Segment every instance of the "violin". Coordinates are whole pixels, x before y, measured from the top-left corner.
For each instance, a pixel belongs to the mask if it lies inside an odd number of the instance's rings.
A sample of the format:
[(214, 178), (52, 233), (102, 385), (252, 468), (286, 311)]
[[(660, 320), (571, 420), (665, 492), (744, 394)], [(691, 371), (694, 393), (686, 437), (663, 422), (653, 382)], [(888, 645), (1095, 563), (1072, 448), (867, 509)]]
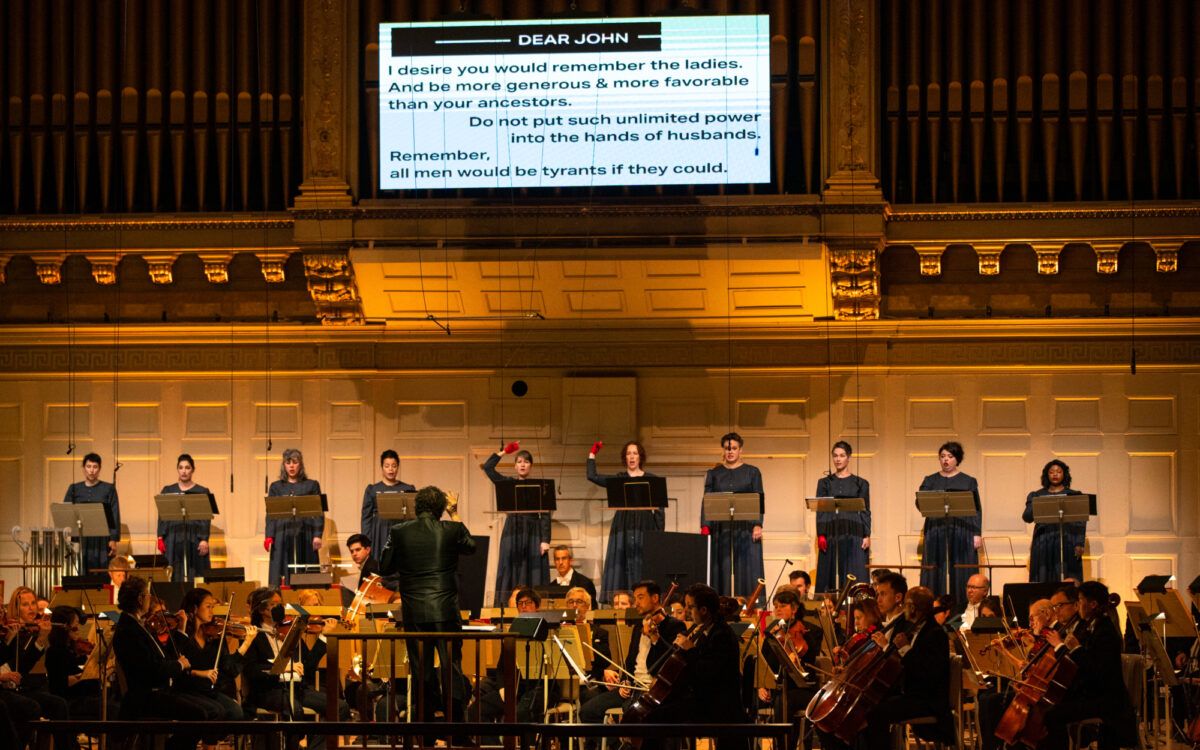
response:
[[(666, 617), (670, 616), (665, 607), (660, 605), (657, 609), (644, 616), (643, 621), (643, 632), (649, 637), (655, 637), (658, 632), (658, 624), (662, 622)], [(674, 594), (678, 587), (677, 583), (673, 582), (668, 590), (666, 595), (660, 598), (660, 602), (667, 602)]]
[(809, 645), (806, 636), (808, 631), (801, 617), (796, 616), (790, 623), (781, 619), (772, 624), (770, 632), (783, 646), (789, 657), (792, 661), (798, 664), (808, 651)]
[(228, 636), (236, 638), (245, 638), (248, 633), (244, 624), (230, 622), (227, 626), (224, 617), (214, 617), (213, 619), (201, 625), (200, 629), (203, 637), (208, 640), (220, 637), (222, 630)]
[[(310, 635), (320, 635), (324, 630), (325, 624), (323, 620), (310, 620), (305, 623), (305, 628), (304, 633)], [(290, 619), (276, 625), (276, 635), (280, 638), (286, 638), (296, 621), (295, 619)], [(235, 626), (231, 625), (231, 629)], [(243, 636), (245, 631), (243, 630)]]
[(145, 627), (161, 645), (170, 642), (170, 632), (179, 628), (180, 622), (179, 616), (167, 613), (160, 608), (147, 615), (144, 620)]

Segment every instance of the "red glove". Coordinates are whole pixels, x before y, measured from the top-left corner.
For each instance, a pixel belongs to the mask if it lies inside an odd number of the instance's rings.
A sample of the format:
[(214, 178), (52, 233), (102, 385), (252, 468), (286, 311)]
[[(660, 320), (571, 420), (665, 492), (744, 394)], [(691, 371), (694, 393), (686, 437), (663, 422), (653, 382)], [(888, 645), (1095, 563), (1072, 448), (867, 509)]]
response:
[(158, 537), (157, 542), (157, 549), (160, 554), (165, 554), (166, 550), (165, 540), (161, 537)]
[(265, 537), (263, 543), (264, 549), (269, 552), (273, 545), (273, 541), (274, 541), (272, 537)]
[(599, 440), (593, 443), (593, 444), (590, 452), (594, 455), (599, 453), (603, 446), (603, 442)]
[(710, 528), (707, 526), (702, 526), (700, 529), (700, 533), (705, 536), (711, 535), (710, 534)]
[(504, 454), (510, 454), (516, 452), (520, 446), (519, 441), (513, 441), (504, 446)]
[(817, 541), (819, 550), (823, 553), (828, 551), (828, 541), (826, 535), (819, 535)]

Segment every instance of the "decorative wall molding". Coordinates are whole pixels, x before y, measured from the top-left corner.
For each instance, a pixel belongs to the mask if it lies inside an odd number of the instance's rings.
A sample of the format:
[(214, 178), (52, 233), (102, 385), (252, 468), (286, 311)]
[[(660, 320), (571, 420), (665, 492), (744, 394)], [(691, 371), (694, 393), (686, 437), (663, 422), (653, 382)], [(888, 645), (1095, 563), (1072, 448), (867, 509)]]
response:
[(1127, 244), (1142, 245), (1149, 242), (1156, 257), (1156, 270), (1161, 273), (1175, 273), (1178, 268), (1178, 254), (1185, 243), (1193, 241), (1200, 242), (1200, 237), (1193, 239), (1174, 238), (1167, 240), (1083, 241), (1072, 239), (1053, 239), (1033, 241), (1022, 239), (1005, 240), (908, 241), (890, 241), (887, 246), (910, 247), (919, 255), (920, 272), (922, 276), (941, 276), (941, 259), (946, 249), (953, 245), (970, 246), (978, 255), (980, 275), (989, 276), (999, 275), (1001, 256), (1006, 249), (1013, 246), (1027, 246), (1033, 249), (1037, 259), (1037, 271), (1039, 275), (1056, 275), (1059, 271), (1059, 256), (1068, 245), (1086, 245), (1096, 253), (1098, 274), (1113, 274), (1118, 271), (1119, 253)]
[(362, 302), (356, 286), (353, 265), (345, 252), (304, 253), (303, 259), (308, 289), (316, 308), (318, 318), (326, 325), (362, 325), (365, 321), (362, 309)]
[(841, 320), (872, 320), (879, 318), (879, 302), (880, 298), (878, 258), (879, 246), (877, 242), (859, 244), (838, 242), (829, 245), (831, 293), (836, 317)]
[(99, 253), (86, 255), (90, 264), (93, 278), (97, 284), (106, 286), (115, 284), (117, 280), (117, 268), (123, 256), (121, 253)]

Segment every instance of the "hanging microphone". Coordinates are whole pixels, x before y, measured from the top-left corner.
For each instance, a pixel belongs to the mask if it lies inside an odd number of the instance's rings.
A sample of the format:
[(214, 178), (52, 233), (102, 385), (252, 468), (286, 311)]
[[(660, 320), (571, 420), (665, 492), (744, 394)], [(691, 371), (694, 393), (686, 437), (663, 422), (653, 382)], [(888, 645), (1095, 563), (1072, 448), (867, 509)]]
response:
[(123, 465), (121, 462), (117, 462), (114, 467), (113, 471), (114, 475), (121, 469)]
[(74, 443), (69, 443), (66, 449), (65, 455), (70, 455), (74, 452), (75, 447)]

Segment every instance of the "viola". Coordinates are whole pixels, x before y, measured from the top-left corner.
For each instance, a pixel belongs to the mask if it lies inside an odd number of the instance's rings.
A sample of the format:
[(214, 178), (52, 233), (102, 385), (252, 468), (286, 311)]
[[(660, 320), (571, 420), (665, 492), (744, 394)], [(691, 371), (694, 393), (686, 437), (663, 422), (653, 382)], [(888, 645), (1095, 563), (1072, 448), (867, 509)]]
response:
[(789, 657), (794, 663), (799, 663), (808, 651), (809, 645), (806, 636), (808, 631), (801, 618), (797, 615), (790, 623), (781, 619), (772, 624), (770, 633), (782, 644)]
[[(666, 617), (670, 616), (665, 607), (660, 605), (659, 607), (645, 616), (643, 620), (643, 631), (650, 637), (657, 635), (658, 630), (658, 626)], [(667, 602), (674, 594), (678, 587), (678, 583), (672, 582), (665, 596), (659, 598), (661, 602)]]

